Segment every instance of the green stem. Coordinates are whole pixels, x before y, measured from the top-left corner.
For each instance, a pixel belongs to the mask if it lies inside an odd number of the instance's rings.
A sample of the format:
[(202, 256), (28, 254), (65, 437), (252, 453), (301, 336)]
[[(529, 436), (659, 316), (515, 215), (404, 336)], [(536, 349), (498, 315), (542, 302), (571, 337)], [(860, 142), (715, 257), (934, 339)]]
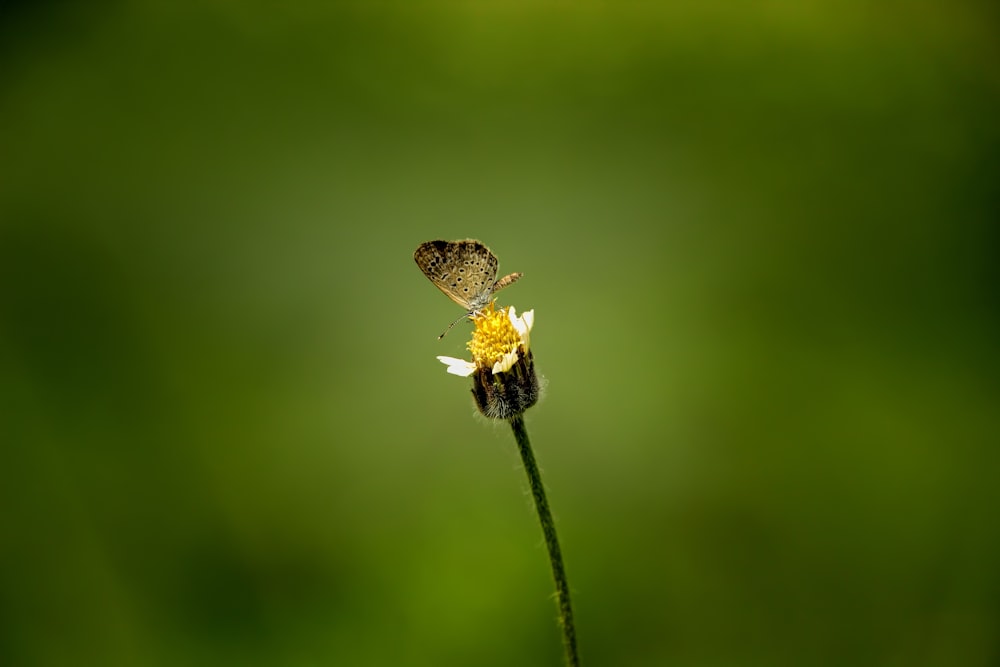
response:
[(522, 415), (518, 414), (510, 419), (511, 424), (529, 481), (547, 547), (556, 589), (560, 624), (562, 628), (566, 663), (567, 667), (579, 667), (579, 662), (569, 589), (555, 526), (548, 504), (541, 478), (532, 450)]

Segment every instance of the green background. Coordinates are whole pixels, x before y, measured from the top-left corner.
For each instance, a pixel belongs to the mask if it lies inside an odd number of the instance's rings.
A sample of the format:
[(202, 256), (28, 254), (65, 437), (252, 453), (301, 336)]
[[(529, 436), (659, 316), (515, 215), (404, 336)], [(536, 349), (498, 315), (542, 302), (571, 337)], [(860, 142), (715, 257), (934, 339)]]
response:
[(297, 4), (215, 1), (3, 4), (0, 13), (0, 665), (544, 666), (561, 661), (548, 561), (509, 428), (476, 417), (467, 380), (447, 375), (435, 355), (463, 356), (468, 324), (435, 338), (460, 312), (419, 273), (411, 253), (425, 239), (481, 238), (521, 280), (499, 300), (537, 313), (532, 344), (547, 394), (526, 416), (563, 540), (585, 666), (995, 665), (1000, 658), (1000, 382), (1000, 233), (1000, 15), (991, 2), (500, 2)]

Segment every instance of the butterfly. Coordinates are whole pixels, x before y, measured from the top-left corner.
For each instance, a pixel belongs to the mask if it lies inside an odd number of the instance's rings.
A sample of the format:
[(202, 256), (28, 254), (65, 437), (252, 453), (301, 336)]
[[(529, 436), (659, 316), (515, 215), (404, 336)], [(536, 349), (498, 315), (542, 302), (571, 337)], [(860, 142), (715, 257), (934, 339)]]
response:
[[(522, 273), (511, 273), (497, 280), (498, 259), (486, 246), (477, 240), (468, 239), (452, 241), (437, 240), (421, 243), (414, 253), (414, 260), (426, 277), (448, 297), (467, 311), (463, 317), (471, 316), (491, 303), (496, 292), (512, 284), (521, 277)], [(449, 326), (447, 330), (439, 336), (440, 340), (462, 317)]]

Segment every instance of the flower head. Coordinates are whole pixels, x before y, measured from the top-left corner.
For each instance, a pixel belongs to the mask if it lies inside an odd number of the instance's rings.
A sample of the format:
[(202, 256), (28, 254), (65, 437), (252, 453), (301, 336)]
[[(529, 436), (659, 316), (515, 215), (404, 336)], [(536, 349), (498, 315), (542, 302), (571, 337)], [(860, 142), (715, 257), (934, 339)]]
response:
[(473, 395), (481, 412), (490, 418), (507, 419), (522, 413), (537, 402), (539, 392), (530, 349), (530, 331), (534, 323), (533, 309), (517, 316), (514, 307), (496, 309), (492, 303), (488, 307), (472, 315), (475, 326), (472, 338), (467, 346), (472, 355), (472, 362), (439, 355), (438, 359), (447, 365), (449, 373), (462, 376), (474, 375)]

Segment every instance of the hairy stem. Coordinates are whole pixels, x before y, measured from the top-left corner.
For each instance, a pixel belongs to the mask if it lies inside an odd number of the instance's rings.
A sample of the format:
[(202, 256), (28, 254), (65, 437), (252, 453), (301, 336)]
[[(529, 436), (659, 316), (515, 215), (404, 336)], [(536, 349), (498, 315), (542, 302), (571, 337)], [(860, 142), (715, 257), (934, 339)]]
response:
[(567, 667), (579, 667), (579, 662), (569, 588), (555, 526), (547, 501), (539, 470), (534, 457), (522, 415), (518, 414), (510, 419), (511, 424), (528, 478), (547, 547), (556, 589), (560, 624), (562, 628), (566, 663)]

